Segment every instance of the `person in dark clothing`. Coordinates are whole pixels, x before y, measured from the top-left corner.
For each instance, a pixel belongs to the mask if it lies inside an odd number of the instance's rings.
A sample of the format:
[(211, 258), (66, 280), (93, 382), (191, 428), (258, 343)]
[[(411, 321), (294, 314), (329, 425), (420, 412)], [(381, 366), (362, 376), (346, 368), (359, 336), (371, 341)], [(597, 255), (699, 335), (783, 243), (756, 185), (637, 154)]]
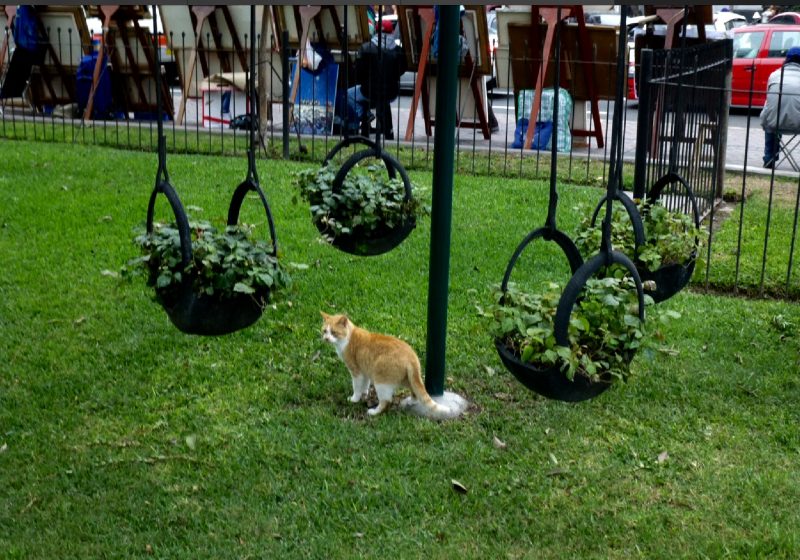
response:
[[(346, 123), (350, 133), (358, 133), (360, 129), (364, 135), (369, 134), (369, 124), (372, 116), (371, 109), (375, 109), (376, 123), (386, 139), (393, 139), (393, 130), (390, 105), (399, 95), (399, 78), (406, 70), (405, 52), (396, 45), (390, 26), (388, 32), (381, 34), (381, 43), (378, 42), (378, 35), (373, 36), (371, 40), (360, 47), (356, 57), (356, 85), (349, 88), (346, 93)], [(387, 21), (383, 24), (391, 26), (391, 22)]]

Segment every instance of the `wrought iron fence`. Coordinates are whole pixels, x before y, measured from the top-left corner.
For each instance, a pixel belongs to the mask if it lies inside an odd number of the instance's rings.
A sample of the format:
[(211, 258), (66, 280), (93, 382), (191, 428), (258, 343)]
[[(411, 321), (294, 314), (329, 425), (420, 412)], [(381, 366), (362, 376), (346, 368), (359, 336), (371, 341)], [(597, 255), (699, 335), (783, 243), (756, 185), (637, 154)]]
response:
[[(722, 192), (726, 145), (724, 141), (727, 128), (728, 108), (726, 84), (732, 68), (732, 40), (723, 40), (691, 47), (666, 50), (642, 50), (638, 128), (636, 144), (636, 170), (633, 193), (639, 198), (661, 177), (670, 172), (678, 174), (686, 180), (693, 190), (701, 213), (708, 213)], [(678, 195), (668, 201), (673, 207), (688, 211), (687, 197)]]
[[(694, 278), (699, 285), (731, 292), (800, 296), (800, 285), (793, 270), (800, 202), (797, 173), (725, 174), (732, 162), (725, 149), (739, 138), (726, 138), (730, 89), (731, 42), (722, 40), (706, 46), (644, 53), (639, 68), (639, 107), (626, 99), (624, 132), (622, 142), (626, 172), (626, 186), (640, 196), (668, 169), (680, 173), (692, 185), (712, 233), (703, 260)], [(232, 97), (228, 116), (200, 87), (189, 94), (184, 122), (179, 125), (173, 117), (166, 127), (168, 150), (187, 153), (242, 154), (247, 147), (246, 130), (231, 129), (225, 120), (260, 107), (264, 146), (258, 157), (280, 157), (318, 162), (343, 136), (338, 126), (321, 133), (304, 134), (290, 124), (288, 97), (292, 60), (272, 49), (261, 59), (257, 70), (262, 76), (263, 101)], [(74, 103), (38, 103), (27, 79), (24, 94), (0, 100), (0, 138), (24, 138), (73, 144), (94, 144), (156, 152), (155, 116), (133, 112), (113, 114), (104, 119), (87, 119)], [(546, 179), (549, 173), (549, 150), (511, 148), (519, 113), (513, 89), (487, 88), (484, 100), (491, 106), (497, 126), (485, 139), (479, 128), (458, 127), (455, 156), (459, 173)], [(574, 138), (569, 151), (560, 154), (559, 176), (570, 183), (596, 185), (606, 183), (612, 100), (599, 100), (602, 148), (596, 138)], [(401, 95), (391, 105), (394, 139), (384, 141), (387, 149), (409, 169), (431, 169), (433, 144), (420, 111), (410, 120), (411, 93), (401, 81)], [(69, 30), (45, 29), (54, 44), (53, 53), (71, 61), (94, 50), (94, 45), (75, 41)], [(175, 53), (171, 62), (186, 69), (194, 37), (167, 35), (166, 46)], [(512, 65), (528, 66), (537, 61), (524, 57), (492, 62), (495, 74), (506, 72), (502, 85), (513, 84)], [(571, 122), (583, 122), (590, 133), (597, 131), (588, 107), (574, 104)], [(184, 91), (175, 71), (166, 66), (174, 108), (180, 105)], [(56, 100), (70, 92), (66, 80), (51, 82), (49, 96)], [(151, 43), (132, 43), (130, 56), (138, 60), (158, 39)], [(13, 48), (5, 51), (0, 82), (5, 83), (11, 66)], [(200, 50), (195, 79), (202, 83), (208, 54)], [(479, 121), (475, 106), (458, 114), (461, 121)], [(592, 60), (598, 73), (612, 74), (618, 70)], [(686, 200), (674, 195), (669, 203), (687, 211)], [(459, 87), (459, 98), (472, 95), (468, 80)], [(244, 72), (233, 64), (231, 77), (234, 82)], [(155, 85), (149, 80), (141, 85), (150, 93)], [(724, 195), (736, 198), (735, 204), (720, 201)], [(734, 157), (747, 161), (747, 145), (743, 153)], [(10, 30), (5, 28), (0, 35), (11, 40)], [(417, 81), (414, 68), (406, 78)], [(248, 44), (247, 35), (241, 36), (240, 44)], [(748, 117), (747, 139), (751, 134)]]

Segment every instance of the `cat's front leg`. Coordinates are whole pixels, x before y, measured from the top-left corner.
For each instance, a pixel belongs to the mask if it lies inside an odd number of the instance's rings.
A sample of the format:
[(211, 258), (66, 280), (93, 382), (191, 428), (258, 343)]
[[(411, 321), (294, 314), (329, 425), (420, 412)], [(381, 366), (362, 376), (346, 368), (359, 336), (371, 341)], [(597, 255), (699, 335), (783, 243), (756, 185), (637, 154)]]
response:
[(353, 394), (349, 400), (353, 403), (357, 403), (361, 401), (362, 397), (366, 396), (368, 393), (370, 385), (370, 379), (365, 375), (352, 375)]

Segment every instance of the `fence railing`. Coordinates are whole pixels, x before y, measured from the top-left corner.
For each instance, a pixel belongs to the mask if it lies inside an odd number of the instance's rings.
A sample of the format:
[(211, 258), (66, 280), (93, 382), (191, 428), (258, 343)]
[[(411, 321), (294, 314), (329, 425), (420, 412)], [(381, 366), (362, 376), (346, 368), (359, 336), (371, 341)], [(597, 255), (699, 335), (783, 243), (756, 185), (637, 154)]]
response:
[[(640, 198), (661, 177), (669, 172), (676, 173), (685, 179), (692, 189), (701, 213), (708, 213), (721, 195), (724, 181), (725, 145), (728, 118), (727, 85), (732, 66), (732, 40), (723, 40), (687, 48), (664, 50), (643, 50), (642, 55), (636, 155), (637, 168), (634, 183), (634, 194)], [(675, 209), (689, 211), (684, 193), (678, 193), (667, 202)]]
[[(732, 175), (726, 172), (726, 149), (734, 139), (727, 136), (732, 52), (729, 40), (708, 45), (668, 51), (644, 51), (639, 62), (638, 106), (626, 99), (622, 144), (625, 173), (625, 186), (639, 196), (667, 171), (676, 171), (692, 186), (712, 234), (694, 281), (699, 285), (730, 292), (800, 296), (800, 282), (794, 273), (799, 203), (797, 174), (785, 173)], [(22, 95), (0, 101), (0, 139), (24, 138), (69, 144), (97, 144), (137, 150), (156, 151), (155, 115), (127, 113), (87, 121), (74, 101), (63, 105), (36, 104), (29, 87)], [(484, 99), (492, 110), (497, 127), (486, 139), (478, 128), (458, 128), (455, 155), (458, 172), (496, 176), (547, 179), (549, 172), (549, 149), (511, 148), (519, 115), (512, 91), (487, 90)], [(337, 126), (320, 133), (302, 134), (294, 126), (284, 126), (289, 70), (280, 53), (271, 51), (258, 64), (267, 95), (261, 108), (263, 147), (258, 156), (320, 162), (343, 135)], [(198, 89), (187, 102), (186, 120), (179, 126), (173, 118), (166, 126), (168, 150), (186, 153), (243, 154), (247, 145), (247, 132), (217, 121), (260, 106), (234, 94), (228, 115)], [(573, 138), (569, 151), (560, 154), (559, 177), (575, 184), (602, 185), (606, 182), (612, 100), (599, 100), (604, 148), (594, 139)], [(433, 141), (425, 132), (421, 109), (412, 123), (411, 141), (404, 141), (412, 96), (401, 78), (401, 96), (391, 104), (394, 139), (384, 140), (386, 148), (410, 169), (432, 169)], [(78, 43), (62, 29), (49, 30), (50, 37), (67, 37), (54, 51), (73, 61), (75, 50), (92, 53), (92, 45)], [(189, 37), (168, 35), (166, 44), (175, 54), (169, 62), (186, 68)], [(584, 123), (591, 133), (595, 127), (587, 106), (575, 102), (570, 122)], [(174, 107), (178, 106), (184, 91), (174, 69), (166, 68)], [(505, 84), (514, 83), (510, 74), (514, 62), (524, 67), (537, 60), (511, 58), (505, 66)], [(0, 82), (7, 78), (13, 50), (7, 48)], [(686, 200), (676, 195), (667, 202), (687, 212)], [(68, 90), (63, 80), (53, 83), (55, 99)], [(203, 50), (194, 75), (198, 83), (203, 82)], [(474, 106), (458, 115), (464, 120), (477, 120)], [(472, 95), (468, 82), (459, 84), (459, 98)], [(618, 68), (597, 63), (596, 72), (615, 73)], [(139, 60), (141, 44), (131, 44), (132, 58)], [(747, 145), (743, 154), (737, 152), (738, 163), (747, 162)], [(747, 134), (761, 134), (757, 126), (751, 129), (748, 116)], [(233, 67), (232, 82), (243, 75)], [(148, 93), (155, 85), (149, 80), (143, 86)], [(407, 78), (417, 78), (412, 68)], [(722, 202), (721, 198), (732, 198), (736, 202)], [(239, 42), (248, 44), (246, 35)]]

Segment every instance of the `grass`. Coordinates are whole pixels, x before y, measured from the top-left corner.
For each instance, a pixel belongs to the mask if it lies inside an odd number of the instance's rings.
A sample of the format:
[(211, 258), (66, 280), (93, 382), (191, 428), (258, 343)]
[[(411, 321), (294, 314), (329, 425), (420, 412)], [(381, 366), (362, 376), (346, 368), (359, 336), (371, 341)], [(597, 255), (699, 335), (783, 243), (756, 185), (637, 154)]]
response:
[[(746, 204), (736, 203), (733, 213), (721, 223), (720, 228), (712, 237), (712, 255), (710, 260), (709, 283), (715, 287), (731, 291), (735, 286), (745, 293), (774, 295), (796, 299), (800, 296), (800, 275), (798, 271), (798, 244), (797, 219), (798, 183), (791, 180), (776, 180), (771, 186), (769, 179), (748, 177)], [(704, 282), (706, 269), (700, 265), (694, 277), (696, 282)]]
[[(81, 123), (51, 117), (33, 118), (6, 118), (0, 119), (0, 138), (114, 147), (129, 150), (154, 151), (157, 143), (156, 124), (145, 121), (117, 121)], [(460, 146), (455, 165), (460, 172), (512, 178), (549, 178), (549, 151), (535, 151), (522, 155), (522, 150), (509, 149), (502, 143), (492, 145), (490, 152), (473, 150), (471, 135), (479, 132), (460, 130), (459, 135)], [(165, 123), (164, 132), (169, 153), (220, 155), (243, 155), (247, 147), (247, 132), (205, 128), (179, 128), (170, 123)], [(582, 158), (563, 155), (560, 157), (559, 180), (563, 182), (600, 185), (604, 186), (608, 173), (603, 159), (607, 151), (594, 148), (588, 157)], [(387, 141), (385, 147), (409, 169), (432, 171), (433, 162), (433, 139), (401, 146), (399, 135), (396, 141)], [(289, 139), (289, 155), (293, 161), (318, 162), (339, 141), (339, 137), (303, 137), (301, 142), (292, 130)], [(283, 155), (282, 133), (269, 130), (265, 133), (266, 152), (270, 157), (279, 158)], [(629, 165), (625, 170), (625, 184), (632, 189), (634, 169)], [(575, 154), (584, 154), (586, 149), (575, 148)]]
[[(407, 338), (425, 360), (428, 224), (424, 221), (406, 242), (388, 255), (367, 259), (346, 256), (320, 243), (306, 208), (291, 203), (290, 173), (308, 164), (271, 161), (259, 163), (260, 179), (271, 203), (284, 262), (310, 266), (293, 269), (294, 285), (254, 327), (222, 338), (198, 338), (177, 333), (141, 281), (127, 282), (109, 276), (134, 254), (131, 227), (142, 222), (157, 163), (154, 155), (94, 147), (3, 141), (4, 166), (0, 181), (0, 549), (4, 558), (172, 557), (247, 558), (462, 558), (797, 557), (800, 552), (800, 460), (800, 306), (782, 301), (738, 299), (684, 292), (663, 304), (684, 316), (666, 326), (664, 347), (651, 361), (640, 355), (633, 361), (634, 378), (591, 401), (575, 405), (547, 401), (527, 391), (502, 369), (475, 306), (487, 304), (489, 284), (499, 282), (512, 251), (528, 230), (545, 222), (547, 184), (528, 181), (492, 180), (459, 174), (455, 189), (446, 386), (471, 400), (471, 411), (461, 420), (438, 424), (394, 411), (369, 419), (364, 406), (348, 403), (349, 378), (333, 349), (320, 342), (318, 310), (347, 311), (358, 325)], [(194, 214), (221, 221), (233, 187), (245, 177), (244, 158), (169, 155), (172, 182)], [(521, 262), (514, 276), (531, 282), (567, 274), (559, 256), (537, 245)], [(568, 232), (578, 223), (572, 206), (597, 200), (597, 189), (562, 187), (559, 223)], [(244, 219), (264, 225), (257, 201), (246, 201)], [(430, 187), (430, 173), (414, 172), (411, 179)], [(452, 490), (453, 478), (468, 488), (465, 495)], [(493, 446), (495, 436), (507, 444), (506, 450)]]

